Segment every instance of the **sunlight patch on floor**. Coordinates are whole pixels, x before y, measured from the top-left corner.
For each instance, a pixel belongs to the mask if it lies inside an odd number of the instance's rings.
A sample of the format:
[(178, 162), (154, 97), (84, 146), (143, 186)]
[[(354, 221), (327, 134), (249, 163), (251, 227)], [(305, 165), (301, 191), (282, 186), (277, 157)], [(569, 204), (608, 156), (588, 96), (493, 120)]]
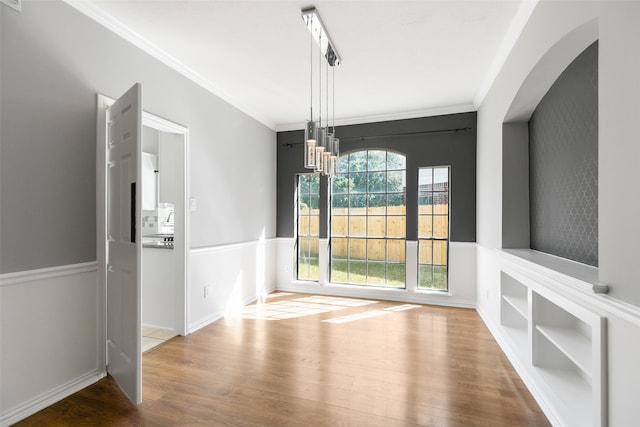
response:
[(346, 323), (358, 320), (390, 314), (390, 313), (404, 311), (419, 307), (418, 305), (406, 304), (395, 306), (380, 310), (376, 310), (345, 316), (323, 320), (323, 322), (338, 324)]
[[(309, 296), (286, 301), (281, 301), (261, 303), (244, 307), (242, 314), (242, 318), (246, 319), (265, 320), (280, 320), (325, 313), (348, 308), (357, 307), (379, 303), (376, 301), (347, 298), (320, 296)], [(273, 296), (282, 296), (282, 292)]]

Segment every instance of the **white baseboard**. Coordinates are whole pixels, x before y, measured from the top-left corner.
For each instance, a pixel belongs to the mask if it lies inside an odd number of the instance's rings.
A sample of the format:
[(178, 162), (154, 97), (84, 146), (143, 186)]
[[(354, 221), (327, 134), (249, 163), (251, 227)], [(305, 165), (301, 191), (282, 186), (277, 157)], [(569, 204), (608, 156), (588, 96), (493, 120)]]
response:
[(78, 378), (68, 382), (24, 403), (0, 416), (0, 427), (9, 426), (77, 392), (91, 385), (106, 376), (106, 373), (95, 370), (85, 374)]
[(189, 324), (189, 328), (188, 333), (190, 334), (211, 324), (220, 319), (224, 317), (223, 313), (214, 313), (203, 318)]
[(554, 426), (561, 426), (562, 424), (555, 416), (555, 412), (539, 388), (536, 380), (529, 375), (529, 369), (525, 369), (521, 359), (513, 352), (508, 340), (501, 332), (501, 329), (497, 327), (491, 322), (489, 317), (480, 308), (475, 310), (481, 318), (483, 322), (487, 327), (505, 355), (520, 377), (531, 394), (534, 398), (549, 421)]
[(426, 304), (462, 308), (475, 308), (475, 301), (470, 301), (453, 298), (449, 294), (437, 292), (407, 292), (403, 289), (386, 289), (380, 288), (376, 289), (353, 285), (337, 285), (330, 284), (320, 285), (314, 282), (294, 282), (285, 284), (278, 284), (277, 289), (279, 291), (314, 294), (370, 299), (376, 299), (409, 303)]

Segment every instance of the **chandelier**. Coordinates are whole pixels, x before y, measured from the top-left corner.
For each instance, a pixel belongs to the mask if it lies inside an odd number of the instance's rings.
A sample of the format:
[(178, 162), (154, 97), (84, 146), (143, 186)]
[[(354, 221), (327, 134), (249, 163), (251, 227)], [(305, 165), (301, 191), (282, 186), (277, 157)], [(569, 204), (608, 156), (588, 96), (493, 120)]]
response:
[[(331, 40), (315, 7), (301, 10), (303, 20), (310, 32), (310, 119), (306, 122), (304, 146), (304, 167), (321, 173), (332, 178), (336, 172), (339, 153), (339, 140), (335, 135), (335, 67), (340, 64), (341, 60)], [(314, 94), (313, 90), (314, 84), (314, 41), (318, 49), (318, 93), (317, 97), (318, 113), (318, 120), (314, 120), (313, 110), (314, 102)], [(332, 70), (332, 108), (333, 122), (330, 128), (329, 123), (329, 66)], [(325, 69), (324, 89), (326, 114), (324, 122), (322, 117), (323, 79), (323, 64)]]

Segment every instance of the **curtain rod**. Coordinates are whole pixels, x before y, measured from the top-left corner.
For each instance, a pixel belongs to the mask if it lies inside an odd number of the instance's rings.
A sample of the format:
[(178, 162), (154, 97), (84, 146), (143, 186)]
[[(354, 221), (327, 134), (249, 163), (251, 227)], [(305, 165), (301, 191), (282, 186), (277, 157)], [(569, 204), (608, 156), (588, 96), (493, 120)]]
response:
[[(463, 128), (458, 128), (435, 130), (414, 132), (398, 133), (394, 134), (378, 135), (365, 136), (344, 138), (340, 138), (340, 142), (356, 140), (365, 141), (370, 139), (387, 138), (421, 135), (427, 134), (450, 133), (465, 133), (473, 130), (473, 128), (467, 127)], [(304, 144), (303, 142), (297, 142), (295, 143), (285, 143), (281, 145), (284, 147), (291, 147)]]

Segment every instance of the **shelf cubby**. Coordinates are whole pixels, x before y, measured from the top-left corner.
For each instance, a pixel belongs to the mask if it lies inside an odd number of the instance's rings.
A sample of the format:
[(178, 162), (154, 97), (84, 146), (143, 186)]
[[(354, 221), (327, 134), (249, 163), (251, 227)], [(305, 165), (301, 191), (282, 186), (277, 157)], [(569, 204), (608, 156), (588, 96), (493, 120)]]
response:
[(525, 354), (529, 346), (528, 330), (529, 328), (529, 292), (527, 286), (523, 284), (505, 272), (501, 272), (501, 299), (500, 303), (501, 315), (500, 321), (505, 331), (512, 341), (514, 341), (514, 349)]
[(581, 306), (554, 293), (532, 291), (532, 362), (534, 369), (543, 381), (545, 387), (558, 403), (556, 409), (559, 417), (565, 425), (585, 426), (589, 425), (598, 426), (606, 424), (605, 409), (605, 393), (603, 385), (605, 381), (604, 356), (606, 347), (604, 336), (605, 319)]

